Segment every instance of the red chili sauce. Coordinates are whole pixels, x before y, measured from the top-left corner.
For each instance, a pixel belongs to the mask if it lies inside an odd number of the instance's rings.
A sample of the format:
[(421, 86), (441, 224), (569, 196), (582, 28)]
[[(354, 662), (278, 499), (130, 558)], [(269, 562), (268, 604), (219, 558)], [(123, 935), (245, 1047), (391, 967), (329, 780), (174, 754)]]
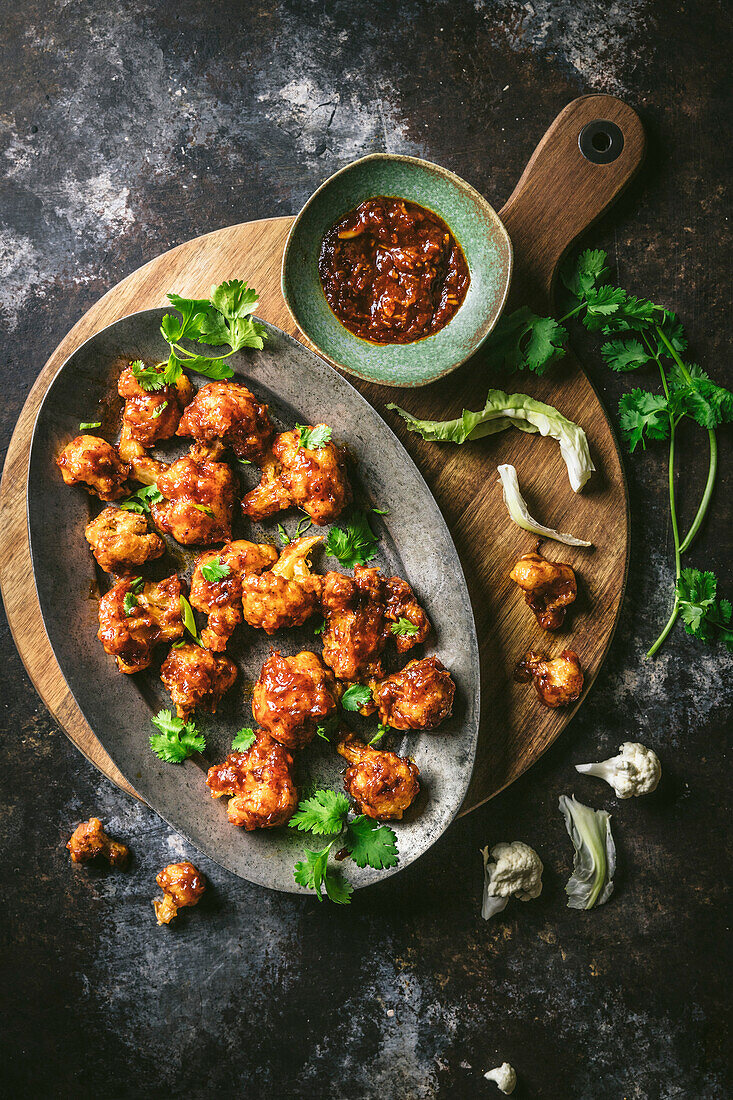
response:
[(468, 267), (462, 250), (444, 221), (430, 210), (401, 198), (378, 196), (364, 202), (341, 218), (324, 236), (319, 259), (319, 270), (326, 298), (334, 313), (347, 329), (363, 339), (382, 344), (410, 343), (435, 333), (449, 322), (462, 304), (470, 283)]

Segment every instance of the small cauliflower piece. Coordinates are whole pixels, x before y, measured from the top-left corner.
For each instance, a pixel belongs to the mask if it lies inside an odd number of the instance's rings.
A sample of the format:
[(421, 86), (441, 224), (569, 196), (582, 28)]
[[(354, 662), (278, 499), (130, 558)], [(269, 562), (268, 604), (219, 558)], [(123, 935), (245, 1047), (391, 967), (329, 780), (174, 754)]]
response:
[(526, 604), (531, 608), (540, 627), (546, 630), (557, 630), (562, 626), (567, 608), (577, 597), (577, 584), (574, 571), (567, 563), (549, 561), (537, 552), (524, 555), (518, 560), (509, 574), (510, 579), (524, 592)]
[(413, 659), (401, 671), (393, 673), (380, 682), (372, 684), (372, 692), (381, 723), (399, 730), (420, 729), (428, 730), (435, 728), (452, 713), (455, 685), (447, 669), (437, 657), (431, 656), (419, 660)]
[(192, 643), (187, 643), (181, 646), (172, 648), (161, 668), (160, 678), (175, 705), (178, 717), (186, 722), (197, 706), (214, 713), (220, 700), (235, 682), (238, 674), (237, 666), (224, 654), (216, 653)]
[(248, 750), (230, 752), (224, 762), (209, 769), (206, 781), (214, 799), (228, 795), (227, 816), (231, 823), (248, 831), (284, 825), (296, 811), (299, 796), (292, 776), (293, 758), (287, 749), (260, 728), (255, 732), (255, 741)]
[(235, 496), (234, 476), (227, 464), (206, 459), (202, 453), (193, 450), (190, 454), (179, 459), (166, 468), (157, 478), (156, 484), (165, 499), (152, 505), (151, 510), (155, 524), (183, 545), (206, 545), (231, 539), (232, 512)]
[(269, 570), (258, 575), (246, 575), (242, 577), (242, 596), (243, 618), (252, 627), (262, 629), (269, 635), (281, 628), (290, 628), (301, 625), (318, 610), (323, 578), (311, 572), (308, 558), (315, 545), (322, 541), (320, 536), (296, 539), (285, 548), (274, 566)]
[(596, 776), (606, 781), (614, 790), (618, 798), (625, 799), (650, 793), (656, 789), (661, 777), (661, 764), (654, 751), (639, 743), (627, 742), (620, 746), (618, 755), (601, 762), (575, 765), (578, 773)]
[(168, 865), (156, 876), (156, 881), (164, 893), (164, 898), (154, 899), (153, 903), (158, 925), (169, 924), (177, 914), (180, 908), (193, 906), (197, 904), (206, 888), (206, 880), (193, 864), (187, 861)]
[(98, 636), (106, 652), (115, 657), (120, 673), (132, 674), (147, 668), (151, 662), (155, 645), (175, 641), (183, 637), (184, 631), (180, 602), (182, 591), (180, 578), (175, 574), (157, 583), (145, 581), (140, 588), (133, 578), (120, 579), (101, 599), (99, 605), (99, 627)]
[(129, 468), (126, 462), (121, 459), (116, 449), (105, 440), (94, 436), (84, 434), (76, 437), (67, 445), (56, 460), (64, 481), (68, 485), (83, 484), (89, 493), (106, 502), (115, 500), (125, 496), (124, 484), (129, 475)]
[(485, 1073), (484, 1078), (495, 1083), (500, 1091), (509, 1096), (514, 1091), (517, 1081), (516, 1071), (509, 1063), (505, 1062), (499, 1066)]
[(419, 769), (413, 761), (389, 751), (376, 749), (360, 741), (352, 734), (347, 734), (336, 749), (350, 764), (344, 774), (344, 788), (357, 805), (359, 812), (371, 818), (381, 820), (401, 820), (405, 812), (412, 804), (420, 792)]
[[(180, 419), (182, 410), (193, 396), (193, 388), (187, 376), (183, 373), (174, 385), (163, 385), (160, 389), (148, 391), (142, 388), (131, 366), (123, 370), (118, 381), (118, 393), (125, 401), (123, 413), (123, 429), (126, 439), (134, 441), (144, 448), (150, 448), (158, 441), (168, 439), (174, 435)], [(160, 374), (163, 370), (162, 366), (157, 369)]]
[(264, 663), (253, 691), (252, 710), (254, 720), (274, 738), (290, 750), (301, 749), (315, 737), (318, 726), (338, 712), (336, 681), (332, 671), (324, 666), (317, 654), (307, 651), (284, 657), (277, 651), (273, 651)]
[(533, 900), (539, 896), (542, 890), (543, 865), (537, 853), (524, 842), (515, 841), (510, 843), (501, 843), (492, 848), (490, 854), (488, 846), (482, 849), (484, 864), (484, 889), (481, 916), (487, 920), (504, 910), (511, 895), (523, 901)]
[(157, 534), (149, 532), (146, 515), (109, 506), (85, 527), (85, 537), (100, 568), (112, 574), (126, 574), (134, 571), (146, 562), (160, 557), (165, 551), (165, 543)]
[[(344, 450), (331, 442), (315, 448), (301, 446), (301, 431), (296, 429), (276, 435), (271, 450), (261, 463), (263, 470), (261, 483), (243, 498), (242, 507), (244, 514), (255, 522), (292, 506), (300, 507), (309, 515), (314, 524), (323, 526), (335, 521), (352, 498)], [(317, 429), (327, 425), (316, 425)]]
[[(262, 573), (278, 561), (278, 552), (274, 546), (267, 544), (256, 544), (243, 539), (227, 543), (220, 551), (212, 550), (204, 552), (196, 561), (190, 589), (190, 603), (195, 609), (208, 614), (208, 622), (200, 637), (208, 649), (220, 652), (225, 650), (229, 639), (243, 618), (242, 599), (242, 576)], [(212, 574), (212, 568), (214, 575), (225, 573), (214, 580), (207, 579), (206, 573)]]
[(515, 681), (523, 683), (533, 681), (537, 694), (544, 705), (552, 709), (566, 705), (578, 699), (583, 689), (584, 678), (578, 655), (572, 651), (564, 650), (559, 656), (549, 660), (544, 654), (529, 651), (516, 667), (514, 675)]
[(97, 818), (93, 818), (77, 826), (66, 846), (74, 863), (85, 863), (99, 855), (107, 859), (111, 866), (121, 866), (127, 861), (129, 853), (128, 849), (125, 845), (110, 839), (104, 831), (101, 820)]
[(198, 443), (207, 444), (220, 440), (231, 447), (238, 457), (260, 464), (275, 434), (267, 404), (260, 404), (244, 384), (224, 381), (214, 381), (203, 386), (185, 410), (176, 431), (177, 436), (193, 437)]

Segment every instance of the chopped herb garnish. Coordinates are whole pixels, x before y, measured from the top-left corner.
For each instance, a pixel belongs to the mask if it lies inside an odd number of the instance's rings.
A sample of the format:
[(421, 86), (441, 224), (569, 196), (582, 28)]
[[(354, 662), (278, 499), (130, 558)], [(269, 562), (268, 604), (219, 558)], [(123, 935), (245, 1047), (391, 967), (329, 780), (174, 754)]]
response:
[(193, 719), (185, 723), (179, 718), (174, 716), (170, 710), (161, 710), (152, 720), (153, 725), (161, 732), (150, 737), (150, 744), (153, 751), (162, 761), (173, 763), (181, 763), (196, 752), (203, 752), (206, 746), (205, 737), (197, 729)]
[(406, 618), (404, 617), (400, 617), (397, 622), (393, 623), (390, 628), (391, 633), (396, 636), (409, 635), (416, 635), (419, 631), (419, 627)]
[(168, 406), (168, 401), (166, 400), (160, 405), (154, 409), (151, 415), (153, 419), (159, 418)]
[(371, 746), (379, 743), (382, 739), (389, 731), (390, 727), (380, 723), (379, 722), (376, 735), (367, 743)]
[(195, 508), (210, 518), (214, 518), (214, 513), (210, 507), (192, 501), (194, 509)]
[(330, 737), (338, 728), (339, 724), (338, 715), (331, 715), (318, 725), (316, 731), (317, 735), (324, 740), (330, 743)]
[(291, 540), (284, 527), (282, 523), (278, 523), (277, 525), (279, 536), (284, 546), (290, 544)]
[(325, 628), (325, 619), (322, 619), (314, 628), (313, 632), (316, 637), (322, 635)]
[(299, 444), (300, 448), (315, 450), (323, 448), (331, 439), (332, 433), (332, 428), (322, 424), (312, 427), (296, 424), (296, 429), (299, 434)]
[(221, 580), (230, 575), (231, 571), (230, 566), (222, 561), (219, 555), (201, 565), (201, 572), (206, 581), (212, 583)]
[(342, 526), (332, 527), (329, 532), (325, 545), (326, 552), (335, 558), (347, 568), (351, 568), (357, 564), (363, 564), (373, 559), (377, 553), (378, 541), (371, 530), (367, 516), (362, 512), (357, 512), (349, 523)]
[(200, 637), (196, 624), (193, 610), (189, 602), (182, 594), (179, 598), (180, 609), (185, 629), (193, 638), (197, 645), (203, 648), (203, 644)]
[(367, 686), (359, 684), (352, 684), (347, 688), (342, 697), (341, 702), (343, 709), (347, 711), (354, 712), (358, 711), (363, 707), (372, 701), (372, 696), (371, 689)]
[(311, 518), (307, 516), (298, 521), (294, 534), (294, 538), (297, 539), (301, 538), (313, 525)]
[(391, 514), (389, 509), (381, 509), (375, 507), (371, 509), (373, 513), (380, 515), (387, 515)]
[(82, 431), (93, 429), (101, 427), (101, 421), (99, 422), (83, 422), (79, 424), (79, 430)]
[(132, 614), (135, 607), (138, 606), (139, 601), (132, 591), (128, 591), (123, 598), (123, 610), (128, 617)]
[(162, 493), (158, 490), (156, 485), (147, 485), (140, 488), (128, 498), (120, 503), (119, 507), (123, 510), (128, 510), (139, 514), (151, 512), (150, 505), (160, 503), (164, 498)]
[(254, 744), (256, 737), (254, 730), (251, 728), (243, 728), (237, 732), (232, 741), (232, 751), (247, 751)]

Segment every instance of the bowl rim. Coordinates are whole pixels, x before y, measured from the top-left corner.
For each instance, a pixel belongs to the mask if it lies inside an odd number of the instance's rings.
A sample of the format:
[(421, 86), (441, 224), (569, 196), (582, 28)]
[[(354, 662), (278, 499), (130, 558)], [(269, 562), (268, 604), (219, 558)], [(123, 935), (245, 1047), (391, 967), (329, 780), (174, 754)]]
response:
[[(418, 388), (436, 381), (453, 372), (475, 354), (493, 330), (504, 312), (511, 287), (514, 270), (514, 254), (511, 238), (497, 211), (479, 191), (456, 173), (439, 164), (420, 157), (384, 152), (375, 152), (355, 159), (336, 171), (324, 180), (308, 198), (294, 219), (286, 237), (281, 264), (281, 292), (290, 317), (318, 354), (335, 367), (366, 382), (398, 388)], [(407, 163), (436, 171), (455, 187), (467, 193), (487, 210), (495, 226), (504, 240), (508, 254), (507, 275), (504, 288), (493, 321), (487, 320), (479, 328), (477, 342), (473, 348), (445, 369), (419, 381), (398, 382), (391, 379), (376, 379), (340, 362), (319, 345), (301, 324), (293, 306), (287, 288), (286, 274), (295, 233), (305, 213), (325, 189), (339, 177), (351, 171), (357, 166), (366, 162), (379, 160)], [(452, 322), (452, 318), (440, 331), (448, 330)]]

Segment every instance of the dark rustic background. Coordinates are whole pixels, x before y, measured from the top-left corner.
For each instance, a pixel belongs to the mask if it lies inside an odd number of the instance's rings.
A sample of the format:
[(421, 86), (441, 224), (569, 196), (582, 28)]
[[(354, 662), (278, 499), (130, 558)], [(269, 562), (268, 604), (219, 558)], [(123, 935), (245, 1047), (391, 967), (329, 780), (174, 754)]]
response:
[[(731, 1096), (726, 1060), (730, 956), (726, 947), (725, 844), (730, 818), (725, 741), (732, 659), (677, 632), (652, 664), (642, 654), (666, 617), (672, 573), (663, 448), (627, 461), (634, 524), (630, 583), (618, 634), (598, 683), (569, 729), (543, 760), (507, 792), (453, 827), (420, 862), (340, 909), (251, 887), (199, 857), (155, 816), (104, 781), (69, 744), (38, 701), (5, 628), (0, 755), (3, 940), (0, 1091), (10, 1096), (139, 1097), (166, 1094), (339, 1098), (488, 1097), (499, 1095), (480, 1075), (506, 1058), (519, 1070), (517, 1097), (713, 1099)], [(674, 307), (686, 322), (695, 358), (730, 385), (730, 202), (725, 188), (731, 171), (730, 10), (725, 1), (587, 0), (251, 3), (216, 0), (4, 0), (0, 30), (0, 316), (3, 328), (3, 446), (38, 370), (65, 332), (104, 291), (143, 262), (189, 237), (238, 221), (294, 212), (317, 184), (352, 158), (376, 150), (421, 154), (454, 169), (500, 207), (545, 128), (570, 98), (594, 89), (619, 94), (641, 111), (651, 146), (643, 176), (591, 238), (609, 251), (623, 286)], [(563, 889), (572, 858), (556, 797), (568, 791), (613, 811), (620, 866), (611, 904), (589, 914), (566, 910)], [(546, 865), (544, 893), (534, 904), (514, 903), (490, 925), (480, 920), (481, 846), (519, 837), (537, 847)], [(619, 804), (602, 784), (575, 776), (573, 762), (609, 755), (627, 737), (653, 745), (663, 761), (664, 781), (652, 797)], [(181, 856), (194, 857), (213, 885), (205, 900), (169, 929), (156, 929), (150, 901), (159, 867)], [(64, 844), (74, 823), (95, 812), (135, 853), (128, 873), (70, 867)], [(730, 557), (730, 444), (724, 439), (715, 509), (689, 560), (723, 574)], [(706, 472), (704, 433), (688, 433), (680, 457), (682, 514), (690, 518)], [(592, 344), (579, 343), (584, 362), (612, 408), (629, 379), (609, 375)]]

